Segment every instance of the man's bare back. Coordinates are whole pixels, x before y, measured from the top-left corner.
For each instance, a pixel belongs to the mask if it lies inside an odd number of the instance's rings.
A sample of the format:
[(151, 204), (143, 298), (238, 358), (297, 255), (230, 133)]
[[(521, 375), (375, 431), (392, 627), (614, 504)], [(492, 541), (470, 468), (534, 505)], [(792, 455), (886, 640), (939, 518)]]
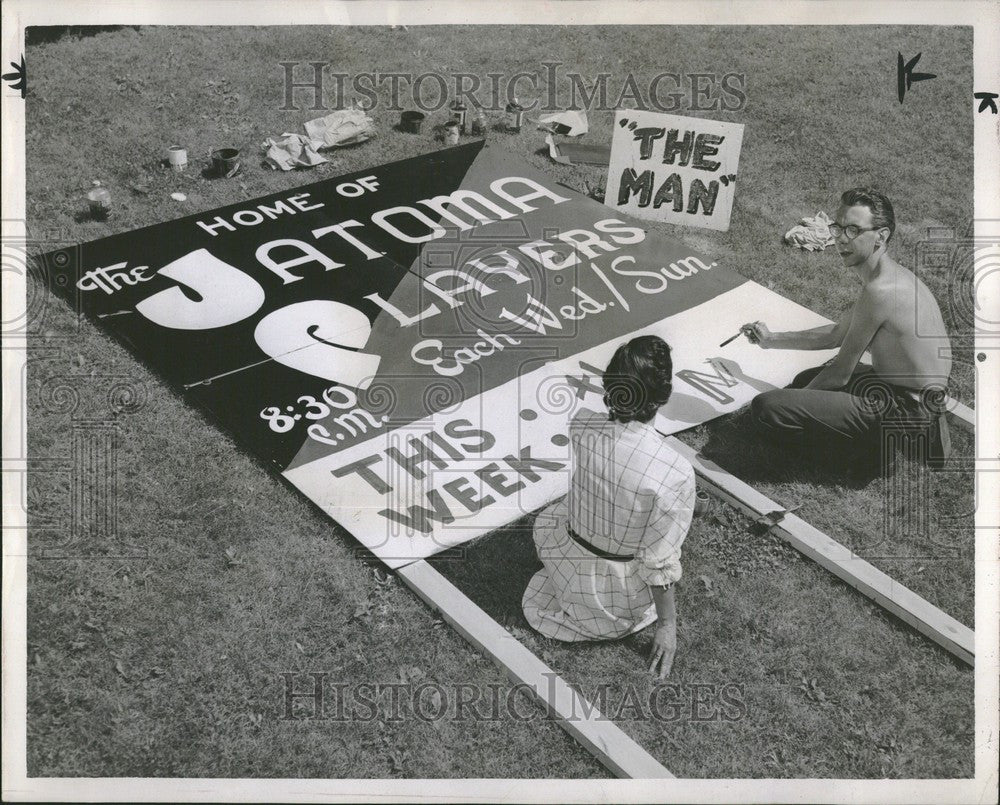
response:
[(869, 345), (873, 368), (879, 376), (894, 384), (919, 391), (929, 385), (944, 386), (952, 369), (948, 337), (937, 301), (923, 282), (910, 271), (890, 258), (884, 257), (879, 266), (879, 274), (864, 287), (856, 305), (869, 304), (881, 311), (881, 322)]

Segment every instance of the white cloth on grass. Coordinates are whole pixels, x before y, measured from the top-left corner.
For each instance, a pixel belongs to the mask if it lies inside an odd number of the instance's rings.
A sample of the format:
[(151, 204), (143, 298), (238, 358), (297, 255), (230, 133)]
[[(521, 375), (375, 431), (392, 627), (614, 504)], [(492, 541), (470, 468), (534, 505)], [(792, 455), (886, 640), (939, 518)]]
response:
[(829, 230), (829, 224), (834, 222), (825, 212), (821, 211), (813, 218), (808, 217), (802, 218), (799, 224), (786, 232), (784, 239), (786, 243), (810, 251), (817, 251), (825, 249), (828, 245), (833, 245), (835, 241)]
[(320, 143), (317, 147), (327, 148), (347, 146), (363, 142), (375, 136), (376, 132), (373, 120), (360, 109), (352, 108), (344, 110), (337, 110), (326, 116), (306, 122), (304, 128), (309, 138)]
[(279, 139), (269, 138), (261, 145), (266, 152), (265, 161), (269, 166), (285, 171), (298, 167), (311, 167), (329, 161), (317, 152), (323, 142), (311, 140), (307, 137), (299, 134), (285, 133)]
[[(531, 579), (522, 599), (522, 609), (530, 625), (545, 636), (566, 641), (618, 638), (642, 629), (657, 617), (649, 585), (667, 585), (681, 577), (681, 547), (691, 522), (695, 503), (695, 473), (687, 460), (675, 452), (650, 424), (609, 422), (606, 415), (587, 412), (573, 420), (570, 430), (573, 447), (573, 472), (568, 496), (541, 511), (534, 525), (534, 542), (544, 567)], [(597, 549), (620, 556), (633, 555), (633, 560), (625, 562), (598, 557), (576, 542), (569, 534), (569, 528)]]

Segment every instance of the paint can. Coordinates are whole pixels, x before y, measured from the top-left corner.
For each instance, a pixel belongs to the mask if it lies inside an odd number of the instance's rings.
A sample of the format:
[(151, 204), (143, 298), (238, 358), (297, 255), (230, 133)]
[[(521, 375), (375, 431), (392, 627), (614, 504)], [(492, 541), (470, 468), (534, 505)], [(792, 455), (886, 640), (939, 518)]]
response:
[(708, 492), (702, 489), (697, 489), (696, 494), (694, 510), (694, 514), (697, 516), (703, 516), (709, 513), (711, 509), (711, 497)]
[(175, 145), (168, 148), (167, 156), (169, 164), (175, 172), (180, 172), (185, 170), (187, 166), (187, 150), (179, 145)]
[(231, 177), (239, 170), (240, 164), (238, 160), (240, 153), (238, 149), (230, 148), (216, 149), (212, 154), (212, 159), (215, 173), (217, 177)]
[(98, 187), (89, 191), (86, 196), (88, 201), (90, 214), (93, 219), (98, 220), (103, 220), (107, 218), (110, 213), (111, 207), (111, 194), (105, 187)]
[(470, 132), (468, 109), (460, 100), (457, 99), (451, 103), (451, 109), (454, 121), (457, 121), (461, 133), (467, 136)]
[(458, 120), (454, 119), (447, 122), (444, 127), (444, 140), (446, 145), (457, 145), (459, 142), (460, 133), (459, 135), (459, 124)]
[(475, 118), (472, 122), (471, 130), (472, 136), (478, 136), (485, 137), (487, 132), (487, 126), (485, 116), (483, 111), (481, 108), (477, 110)]
[(505, 123), (508, 131), (515, 133), (520, 133), (523, 120), (524, 108), (515, 100), (507, 104), (506, 109)]
[(424, 113), (418, 111), (410, 110), (401, 112), (400, 127), (403, 132), (415, 134), (419, 134), (423, 122), (425, 118)]

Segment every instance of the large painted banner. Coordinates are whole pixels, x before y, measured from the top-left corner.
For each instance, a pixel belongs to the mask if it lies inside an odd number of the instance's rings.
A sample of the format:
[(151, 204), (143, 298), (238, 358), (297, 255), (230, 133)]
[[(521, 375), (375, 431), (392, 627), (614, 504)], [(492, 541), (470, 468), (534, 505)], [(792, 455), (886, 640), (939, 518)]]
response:
[(676, 432), (738, 408), (760, 391), (787, 383), (794, 373), (827, 357), (784, 352), (779, 360), (740, 339), (721, 350), (718, 345), (749, 319), (778, 316), (788, 328), (815, 326), (825, 320), (628, 217), (558, 184), (505, 151), (476, 142), (47, 254), (40, 260), (54, 287), (159, 373), (185, 399), (207, 412), (245, 449), (266, 461), (391, 567), (400, 566), (494, 529), (566, 492), (570, 464), (568, 422), (582, 408), (603, 410), (600, 373), (616, 347), (635, 334), (658, 333), (674, 348), (675, 392), (657, 421), (663, 433)]

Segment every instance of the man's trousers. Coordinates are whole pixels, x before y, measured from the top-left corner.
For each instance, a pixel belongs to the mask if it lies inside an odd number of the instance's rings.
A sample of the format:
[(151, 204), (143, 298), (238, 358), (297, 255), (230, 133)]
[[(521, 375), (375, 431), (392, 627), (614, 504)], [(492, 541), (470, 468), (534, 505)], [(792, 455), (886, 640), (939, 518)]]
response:
[(891, 464), (897, 447), (912, 457), (934, 467), (941, 466), (950, 453), (950, 441), (941, 403), (945, 396), (938, 390), (937, 396), (919, 395), (890, 383), (879, 377), (871, 366), (859, 365), (845, 386), (836, 390), (820, 390), (804, 388), (825, 366), (816, 367), (799, 373), (788, 388), (768, 391), (757, 396), (751, 403), (752, 417), (761, 430), (774, 439), (810, 450), (832, 462), (843, 461)]

